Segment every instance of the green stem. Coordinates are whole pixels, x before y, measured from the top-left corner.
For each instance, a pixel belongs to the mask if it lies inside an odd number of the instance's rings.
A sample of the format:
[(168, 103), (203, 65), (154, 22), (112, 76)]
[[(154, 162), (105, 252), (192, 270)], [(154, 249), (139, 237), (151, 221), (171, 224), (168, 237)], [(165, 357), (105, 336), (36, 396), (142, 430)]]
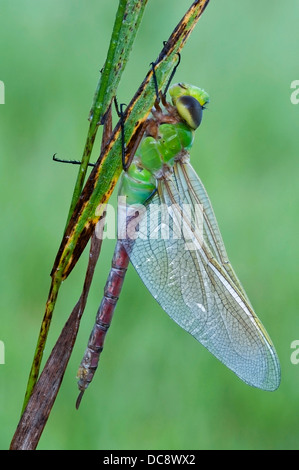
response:
[(61, 285), (62, 279), (57, 276), (53, 277), (46, 306), (44, 317), (41, 325), (40, 332), (34, 356), (34, 358), (29, 376), (22, 410), (22, 414), (27, 404), (38, 377), (40, 366), (47, 337), (52, 316), (56, 302), (60, 285)]
[(69, 211), (67, 222), (68, 223), (82, 190), (86, 175), (86, 173), (97, 131), (100, 124), (103, 124), (103, 120), (111, 102), (115, 96), (118, 85), (123, 71), (125, 67), (138, 29), (148, 0), (120, 0), (108, 51), (107, 58), (100, 77), (94, 97), (89, 119), (90, 124), (82, 158)]

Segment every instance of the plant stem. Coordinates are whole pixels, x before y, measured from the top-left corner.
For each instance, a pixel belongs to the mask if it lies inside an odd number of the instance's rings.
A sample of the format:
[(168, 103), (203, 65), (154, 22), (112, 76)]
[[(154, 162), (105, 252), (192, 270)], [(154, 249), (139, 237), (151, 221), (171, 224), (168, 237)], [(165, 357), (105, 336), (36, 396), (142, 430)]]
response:
[[(148, 0), (120, 0), (111, 39), (106, 61), (101, 77), (96, 90), (90, 115), (90, 125), (82, 159), (77, 178), (68, 217), (68, 223), (82, 190), (88, 164), (99, 124), (103, 124), (113, 98), (115, 96), (117, 87), (122, 73), (125, 67), (146, 5)], [(41, 328), (28, 381), (23, 407), (24, 410), (38, 378), (42, 357), (58, 293), (63, 277), (63, 271), (59, 268), (52, 274), (52, 281)]]
[(67, 222), (68, 223), (82, 190), (86, 175), (88, 165), (99, 125), (103, 124), (103, 120), (114, 97), (123, 71), (127, 63), (130, 52), (148, 0), (120, 0), (105, 64), (102, 70), (101, 76), (96, 89), (89, 118), (90, 124), (81, 162), (68, 215)]

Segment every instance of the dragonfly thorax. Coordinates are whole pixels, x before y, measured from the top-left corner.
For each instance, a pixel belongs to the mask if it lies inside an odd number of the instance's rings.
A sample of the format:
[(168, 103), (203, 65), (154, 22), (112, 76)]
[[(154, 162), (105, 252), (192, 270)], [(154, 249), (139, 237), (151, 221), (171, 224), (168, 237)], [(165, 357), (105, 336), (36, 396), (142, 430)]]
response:
[(180, 83), (170, 88), (170, 93), (173, 105), (165, 102), (165, 112), (159, 106), (152, 112), (152, 116), (148, 121), (148, 128), (137, 150), (132, 163), (128, 170), (123, 174), (119, 194), (121, 196), (127, 196), (127, 204), (144, 204), (151, 196), (155, 192), (157, 185), (157, 180), (167, 178), (172, 172), (173, 166), (176, 161), (185, 157), (193, 143), (194, 135), (194, 131), (200, 124), (202, 117), (202, 112), (209, 99), (207, 93), (200, 88)]

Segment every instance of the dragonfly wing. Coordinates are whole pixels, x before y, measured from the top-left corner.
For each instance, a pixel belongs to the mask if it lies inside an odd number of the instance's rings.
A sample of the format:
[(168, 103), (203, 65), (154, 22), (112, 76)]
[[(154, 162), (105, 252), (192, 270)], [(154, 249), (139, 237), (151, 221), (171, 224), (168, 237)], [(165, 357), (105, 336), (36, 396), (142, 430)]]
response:
[[(246, 383), (265, 390), (275, 390), (280, 384), (280, 369), (278, 359), (270, 338), (254, 312), (241, 285), (229, 263), (217, 223), (207, 194), (201, 182), (189, 163), (176, 163), (172, 179), (158, 183), (158, 191), (147, 208), (146, 215), (139, 222), (137, 240), (124, 240), (131, 261), (146, 286), (157, 301), (173, 320), (193, 336)], [(202, 219), (195, 220), (199, 205), (202, 209)], [(184, 231), (177, 230), (182, 223)], [(185, 206), (192, 209), (181, 210)]]
[(203, 232), (205, 242), (218, 262), (224, 267), (231, 280), (239, 290), (249, 303), (247, 296), (229, 261), (223, 241), (213, 209), (210, 201), (204, 186), (196, 173), (190, 163), (180, 164), (179, 162), (174, 169), (174, 178), (180, 199), (192, 206), (197, 205), (201, 205), (203, 214)]

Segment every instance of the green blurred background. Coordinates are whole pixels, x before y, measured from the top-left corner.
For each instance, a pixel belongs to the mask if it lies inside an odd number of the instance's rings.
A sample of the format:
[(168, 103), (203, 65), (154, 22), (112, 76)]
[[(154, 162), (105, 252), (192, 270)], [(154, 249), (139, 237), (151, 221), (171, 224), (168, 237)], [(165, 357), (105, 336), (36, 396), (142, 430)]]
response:
[[(299, 338), (298, 291), (299, 107), (290, 103), (291, 82), (299, 78), (298, 47), (299, 1), (278, 2), (262, 1), (249, 2), (212, 0), (184, 49), (175, 81), (186, 81), (205, 88), (212, 98), (192, 151), (192, 161), (210, 195), (231, 261), (255, 308), (275, 343), (282, 367), (282, 382), (278, 391), (269, 393), (253, 389), (243, 383), (170, 319), (155, 302), (131, 266), (115, 315), (95, 379), (85, 395), (78, 412), (74, 408), (77, 392), (75, 376), (91, 329), (109, 268), (114, 244), (113, 240), (105, 242), (80, 332), (60, 391), (38, 449), (299, 449), (299, 366), (291, 363), (291, 342)], [(7, 449), (16, 427), (50, 282), (49, 274), (61, 239), (77, 171), (75, 167), (52, 163), (52, 154), (56, 151), (61, 158), (80, 159), (88, 129), (87, 117), (101, 68), (104, 64), (118, 1), (104, 0), (26, 0), (1, 0), (0, 37), (1, 43), (0, 78), (5, 84), (5, 105), (0, 106), (1, 223), (0, 338), (5, 344), (5, 365), (0, 365), (0, 448)], [(192, 0), (150, 0), (118, 92), (119, 101), (128, 103), (166, 40), (190, 4)], [(61, 289), (47, 347), (48, 353), (80, 293), (87, 259), (86, 253)]]

